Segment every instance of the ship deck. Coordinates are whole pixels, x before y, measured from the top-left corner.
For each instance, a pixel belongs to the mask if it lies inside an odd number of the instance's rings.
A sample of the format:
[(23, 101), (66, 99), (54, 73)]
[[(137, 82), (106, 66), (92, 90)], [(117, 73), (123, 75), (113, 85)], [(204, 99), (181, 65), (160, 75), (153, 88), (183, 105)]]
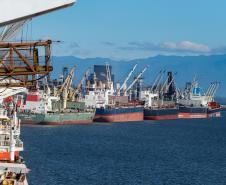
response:
[(0, 162), (0, 171), (9, 171), (17, 173), (28, 173), (29, 171), (29, 170), (26, 166), (25, 164), (21, 163), (6, 163)]

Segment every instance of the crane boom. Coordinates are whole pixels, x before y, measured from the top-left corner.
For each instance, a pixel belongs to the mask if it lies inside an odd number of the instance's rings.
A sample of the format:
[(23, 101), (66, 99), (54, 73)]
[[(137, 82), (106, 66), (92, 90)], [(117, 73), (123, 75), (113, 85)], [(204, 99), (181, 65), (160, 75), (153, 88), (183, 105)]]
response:
[(211, 95), (215, 88), (216, 84), (213, 82), (212, 81), (211, 86), (207, 94), (207, 96), (211, 96)]
[(219, 86), (219, 83), (217, 82), (212, 83), (214, 84), (213, 87), (209, 93), (209, 96), (214, 96), (214, 95), (216, 92)]
[(206, 92), (207, 97), (208, 96), (210, 92), (213, 85), (213, 83), (211, 83), (208, 88)]
[(158, 86), (162, 79), (165, 72), (166, 71), (162, 71), (162, 69), (157, 76), (155, 80), (153, 85), (152, 86), (151, 90), (153, 93), (155, 87), (156, 90)]
[(140, 77), (141, 79), (141, 77), (147, 69), (149, 67), (146, 66), (139, 74), (131, 84), (126, 90), (124, 93), (128, 92), (139, 79)]
[(135, 70), (137, 66), (137, 64), (135, 64), (130, 72), (124, 81), (122, 85), (119, 90), (120, 91), (124, 88), (125, 88), (128, 81)]
[(64, 90), (68, 90), (70, 88), (74, 75), (75, 67), (73, 67), (70, 72), (66, 79), (65, 80), (65, 81), (62, 85), (59, 91), (59, 93), (62, 93)]
[(79, 93), (79, 91), (81, 91), (82, 86), (84, 82), (87, 78), (91, 70), (90, 67), (85, 73), (84, 75), (77, 86), (73, 91), (70, 97), (70, 98), (74, 98), (75, 95)]
[(218, 82), (216, 82), (216, 86), (213, 92), (212, 93), (212, 97), (214, 97), (219, 87), (220, 83)]

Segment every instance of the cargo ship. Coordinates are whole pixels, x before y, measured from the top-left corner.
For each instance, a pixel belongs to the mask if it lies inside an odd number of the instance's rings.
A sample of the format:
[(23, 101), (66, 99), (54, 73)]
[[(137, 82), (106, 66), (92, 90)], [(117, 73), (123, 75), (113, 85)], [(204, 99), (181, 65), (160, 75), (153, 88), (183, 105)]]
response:
[(103, 90), (89, 91), (89, 94), (86, 95), (86, 101), (87, 106), (91, 106), (91, 107), (95, 106), (96, 112), (94, 119), (95, 122), (128, 122), (139, 121), (143, 121), (143, 106), (140, 102), (130, 101), (129, 100), (128, 96), (121, 96), (113, 95), (113, 90), (105, 90), (107, 89)]
[(19, 109), (18, 114), (19, 119), (21, 119), (21, 123), (24, 124), (38, 124), (49, 125), (72, 124), (89, 124), (93, 122), (93, 119), (95, 114), (95, 110), (93, 109), (86, 109), (85, 104), (84, 102), (67, 102), (66, 108), (65, 109), (61, 109), (62, 103), (58, 97), (55, 97), (45, 93), (39, 90), (34, 92), (29, 92), (26, 97), (25, 105), (21, 108)]
[[(127, 87), (126, 83), (131, 75), (131, 71), (128, 76), (122, 85), (122, 86), (117, 88), (117, 90), (114, 90), (111, 70), (111, 66), (106, 64), (106, 66), (102, 65), (98, 66), (94, 66), (94, 72), (91, 76), (90, 80), (87, 82), (88, 86), (86, 87), (87, 93), (85, 96), (85, 100), (87, 107), (96, 107), (96, 113), (94, 119), (95, 122), (128, 122), (143, 121), (143, 107), (142, 102), (138, 101), (131, 100), (128, 95), (130, 90), (139, 78), (144, 73), (147, 68), (144, 68), (130, 85)], [(133, 70), (134, 72), (134, 67)]]
[(157, 108), (151, 107), (153, 108), (145, 108), (144, 111), (144, 119), (147, 120), (173, 120), (178, 119), (178, 115), (179, 111), (178, 107), (167, 108), (163, 108), (162, 106), (162, 108), (158, 107)]
[(178, 100), (179, 108), (179, 112), (178, 117), (181, 119), (193, 119), (215, 117), (220, 117), (222, 108), (221, 107), (218, 103), (214, 101), (214, 96), (219, 86), (219, 82), (215, 82), (211, 83), (206, 93), (202, 93), (201, 89), (197, 81), (195, 80), (191, 83), (187, 83), (184, 91), (181, 95), (181, 96)]
[(144, 114), (144, 119), (147, 120), (167, 120), (178, 119), (179, 107), (177, 106), (176, 99), (176, 90), (174, 82), (174, 80), (172, 72), (168, 72), (168, 76), (163, 85), (160, 81), (163, 77), (164, 73), (163, 71), (160, 71), (154, 83), (150, 89), (141, 91), (141, 100), (145, 101)]
[(119, 107), (114, 107), (110, 106), (108, 107), (98, 108), (97, 107), (95, 116), (94, 121), (99, 122), (130, 122), (139, 121), (143, 121), (143, 106), (131, 106), (125, 107), (127, 106)]
[(70, 86), (72, 78), (74, 72), (73, 68), (63, 84), (56, 90), (55, 95), (52, 93), (47, 82), (45, 83), (41, 89), (38, 85), (35, 89), (29, 91), (25, 97), (25, 103), (18, 110), (18, 116), (21, 120), (21, 124), (37, 124), (50, 125), (71, 124), (88, 124), (92, 123), (95, 113), (95, 109), (91, 108), (86, 108), (85, 102), (79, 101), (72, 101), (68, 100), (70, 92), (68, 90)]
[(53, 113), (38, 113), (40, 114), (34, 113), (25, 114), (27, 113), (21, 113), (20, 112), (19, 117), (22, 121), (22, 124), (34, 124), (49, 125), (53, 125), (72, 124), (89, 124), (93, 122), (94, 114), (96, 113), (92, 112), (80, 112), (82, 113), (76, 112), (57, 112)]

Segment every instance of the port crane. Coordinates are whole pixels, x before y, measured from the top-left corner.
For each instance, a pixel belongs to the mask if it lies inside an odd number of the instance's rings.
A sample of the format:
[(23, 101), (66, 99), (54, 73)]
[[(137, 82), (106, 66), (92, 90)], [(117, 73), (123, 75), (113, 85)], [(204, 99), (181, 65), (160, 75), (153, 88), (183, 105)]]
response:
[(118, 93), (119, 93), (123, 90), (124, 91), (126, 91), (127, 87), (127, 83), (130, 78), (134, 72), (137, 66), (137, 65), (136, 63), (133, 67), (124, 81), (121, 87), (120, 88)]
[[(27, 19), (71, 5), (76, 1), (72, 0), (19, 0), (21, 1), (13, 0), (1, 0), (0, 5), (1, 9), (0, 14), (0, 27), (6, 26), (0, 36), (0, 89), (6, 88), (1, 93), (0, 100), (16, 94), (25, 89), (30, 83), (34, 86), (37, 74), (48, 74), (52, 69), (50, 65), (50, 47), (51, 41), (25, 42), (8, 42), (25, 23)], [(7, 122), (2, 122), (1, 127), (1, 145), (0, 149), (2, 154), (6, 154), (8, 157), (7, 161), (2, 162), (2, 157), (0, 163), (1, 169), (1, 184), (19, 184), (28, 185), (26, 175), (29, 171), (26, 166), (20, 159), (19, 152), (23, 150), (23, 143), (20, 139), (20, 121), (17, 119), (15, 105), (12, 111), (10, 111), (12, 118), (5, 114), (4, 108), (0, 108), (1, 115), (1, 119), (5, 119)], [(40, 47), (44, 47), (45, 53), (45, 57), (44, 64), (40, 64), (38, 49)], [(7, 174), (11, 174), (9, 178)], [(23, 176), (23, 180), (19, 178)], [(5, 137), (9, 137), (9, 140)]]
[[(5, 26), (0, 36), (0, 81), (0, 87), (23, 87), (34, 86), (37, 79), (36, 77), (38, 74), (43, 75), (49, 74), (52, 70), (52, 66), (50, 66), (50, 59), (51, 51), (50, 47), (52, 43), (51, 40), (32, 42), (8, 42), (9, 39), (13, 38), (16, 34), (23, 26), (27, 22), (34, 17), (53, 11), (73, 5), (75, 2), (75, 0), (53, 0), (55, 1), (47, 0), (22, 0), (18, 1), (12, 0), (6, 0), (4, 1), (0, 1), (0, 6), (2, 10), (9, 10), (7, 11), (0, 11), (0, 27)], [(39, 50), (44, 50), (44, 61), (41, 65), (41, 57), (39, 57)]]
[(130, 89), (131, 91), (131, 89), (134, 85), (142, 76), (145, 72), (147, 70), (148, 66), (146, 66), (138, 75), (134, 80), (124, 92), (124, 94), (125, 96)]

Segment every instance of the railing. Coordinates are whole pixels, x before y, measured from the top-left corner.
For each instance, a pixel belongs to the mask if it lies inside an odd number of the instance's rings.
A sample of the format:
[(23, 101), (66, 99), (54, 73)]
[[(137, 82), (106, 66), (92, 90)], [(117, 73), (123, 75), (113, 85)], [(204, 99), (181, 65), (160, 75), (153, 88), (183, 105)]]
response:
[[(4, 147), (9, 146), (10, 146), (10, 141), (0, 141), (0, 146)], [(21, 148), (23, 147), (23, 142), (21, 141), (17, 141), (15, 145), (16, 147)]]

